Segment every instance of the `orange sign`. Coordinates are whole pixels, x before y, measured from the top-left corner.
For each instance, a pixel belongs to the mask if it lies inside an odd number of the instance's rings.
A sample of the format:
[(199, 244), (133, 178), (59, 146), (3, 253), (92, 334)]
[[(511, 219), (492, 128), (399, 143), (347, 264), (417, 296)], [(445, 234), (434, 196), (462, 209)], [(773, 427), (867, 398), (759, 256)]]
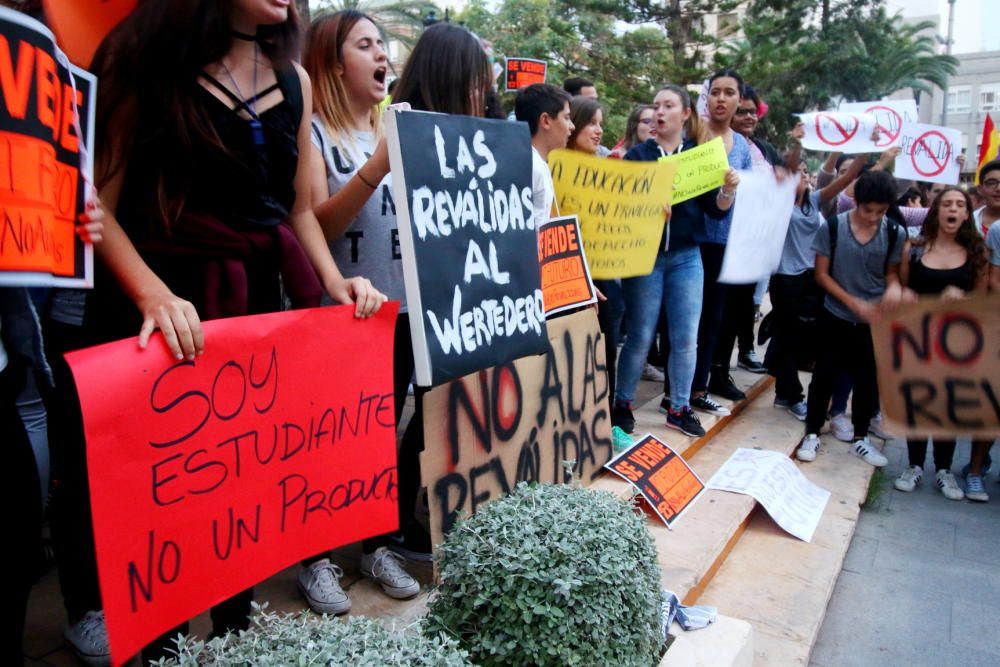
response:
[(3, 8), (0, 12), (0, 181), (0, 284), (86, 286), (90, 284), (91, 247), (83, 245), (75, 233), (76, 218), (83, 210), (86, 189), (81, 167), (90, 168), (90, 158), (82, 148), (78, 129), (87, 141), (93, 134), (95, 78), (76, 67), (72, 73), (59, 63), (51, 34), (42, 24), (18, 12)]
[(120, 665), (161, 633), (307, 556), (398, 528), (396, 458), (392, 366), (393, 331), (399, 302), (391, 302), (370, 319), (357, 320), (350, 305), (217, 320), (205, 323), (206, 353), (193, 361), (175, 361), (159, 335), (144, 352), (130, 339), (67, 354), (79, 391), (87, 443), (87, 458), (100, 585), (114, 663)]
[(705, 488), (703, 483), (686, 462), (667, 445), (648, 433), (631, 447), (605, 466), (610, 470), (635, 486), (669, 528), (690, 507)]
[(537, 83), (545, 83), (547, 65), (545, 61), (528, 58), (506, 58), (506, 91), (509, 92), (518, 90)]
[(43, 0), (46, 19), (53, 30), (61, 47), (73, 63), (81, 67), (89, 68), (95, 52), (106, 35), (136, 7), (136, 0)]
[(546, 317), (563, 311), (596, 302), (596, 294), (593, 286), (580, 237), (578, 220), (576, 216), (568, 216), (550, 220), (538, 228), (538, 255), (541, 272), (541, 281)]

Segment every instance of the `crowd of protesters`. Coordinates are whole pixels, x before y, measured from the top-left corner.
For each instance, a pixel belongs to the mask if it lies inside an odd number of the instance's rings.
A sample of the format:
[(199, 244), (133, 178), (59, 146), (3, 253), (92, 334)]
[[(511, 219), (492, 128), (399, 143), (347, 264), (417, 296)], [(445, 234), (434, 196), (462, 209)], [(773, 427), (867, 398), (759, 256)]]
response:
[[(51, 289), (29, 300), (25, 290), (0, 289), (0, 405), (10, 429), (18, 507), (14, 536), (17, 622), (4, 646), (8, 664), (20, 664), (24, 611), (39, 553), (44, 497), (29, 437), (24, 385), (36, 379), (47, 419), (54, 486), (48, 511), (67, 616), (66, 640), (87, 665), (109, 665), (109, 651), (98, 583), (79, 399), (63, 353), (138, 334), (140, 348), (160, 334), (177, 360), (194, 359), (213, 343), (201, 333), (203, 320), (338, 303), (354, 305), (356, 318), (370, 317), (389, 299), (402, 302), (393, 355), (396, 420), (399, 425), (414, 366), (401, 264), (382, 240), (396, 229), (395, 208), (381, 205), (392, 179), (381, 117), (390, 70), (381, 31), (374, 20), (354, 9), (322, 15), (309, 26), (302, 42), (294, 4), (251, 0), (193, 2), (143, 2), (104, 40), (91, 67), (98, 78), (96, 196), (81, 217), (78, 232), (96, 247), (98, 266), (94, 290)], [(897, 151), (875, 156), (830, 154), (816, 175), (809, 172), (795, 131), (782, 152), (756, 134), (767, 91), (756, 91), (732, 69), (708, 77), (701, 113), (687, 88), (667, 82), (649, 99), (637, 99), (621, 140), (608, 150), (597, 84), (577, 77), (562, 87), (537, 83), (517, 93), (512, 115), (531, 129), (534, 214), (539, 222), (559, 212), (546, 158), (555, 149), (566, 148), (609, 159), (655, 161), (720, 137), (731, 165), (721, 186), (664, 210), (664, 230), (653, 270), (646, 276), (596, 282), (611, 390), (612, 424), (632, 433), (637, 385), (659, 364), (666, 426), (693, 438), (706, 435), (698, 414), (727, 416), (730, 403), (747, 398), (731, 377), (731, 365), (776, 377), (775, 405), (806, 424), (797, 459), (815, 461), (825, 423), (873, 467), (888, 463), (870, 436), (888, 438), (880, 419), (870, 323), (916, 296), (952, 300), (1000, 285), (1000, 162), (990, 162), (979, 172), (978, 208), (964, 188), (899, 185), (887, 170)], [(392, 102), (443, 114), (501, 117), (490, 59), (481, 41), (463, 26), (441, 23), (424, 30), (395, 85)], [(768, 282), (732, 286), (718, 282), (741, 176), (755, 169), (798, 180), (780, 265)], [(405, 561), (430, 559), (430, 538), (415, 517), (423, 442), (422, 389), (415, 389), (415, 413), (401, 436), (398, 458), (400, 531), (363, 541), (361, 571), (392, 598), (410, 598), (420, 590)], [(947, 498), (987, 501), (988, 442), (975, 442), (963, 492), (953, 474), (954, 439), (933, 440), (936, 485)], [(324, 552), (303, 561), (296, 583), (312, 610), (345, 614), (352, 603), (338, 582), (343, 573)], [(254, 589), (245, 590), (211, 609), (214, 633), (246, 628)], [(927, 440), (908, 441), (909, 465), (894, 485), (910, 492), (923, 476)], [(763, 362), (757, 354), (754, 327), (766, 289), (771, 292), (770, 342)], [(145, 647), (143, 660), (157, 660), (183, 625)], [(807, 390), (798, 373), (813, 369)]]

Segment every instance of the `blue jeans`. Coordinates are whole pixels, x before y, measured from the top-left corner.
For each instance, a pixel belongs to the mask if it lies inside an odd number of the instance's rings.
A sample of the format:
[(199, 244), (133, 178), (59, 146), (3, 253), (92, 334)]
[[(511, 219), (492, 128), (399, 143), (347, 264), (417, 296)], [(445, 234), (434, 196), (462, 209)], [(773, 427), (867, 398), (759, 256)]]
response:
[(676, 410), (689, 406), (690, 392), (696, 366), (698, 327), (702, 304), (703, 271), (700, 251), (697, 246), (659, 253), (651, 275), (622, 279), (622, 289), (626, 306), (625, 311), (627, 335), (618, 363), (618, 383), (616, 389), (616, 402), (631, 402), (643, 370), (662, 306), (666, 317), (670, 349), (666, 367), (671, 389), (671, 407)]

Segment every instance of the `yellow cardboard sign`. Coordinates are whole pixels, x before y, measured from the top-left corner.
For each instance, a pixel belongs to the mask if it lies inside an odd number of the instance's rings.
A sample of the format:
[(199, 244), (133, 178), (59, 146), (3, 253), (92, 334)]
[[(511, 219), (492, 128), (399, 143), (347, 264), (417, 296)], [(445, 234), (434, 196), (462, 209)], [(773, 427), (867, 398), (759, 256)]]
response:
[(722, 138), (718, 137), (695, 148), (672, 155), (659, 158), (659, 162), (676, 165), (678, 169), (674, 186), (671, 204), (675, 205), (721, 186), (724, 182), (725, 175), (730, 167)]
[(670, 198), (677, 168), (675, 164), (628, 161), (596, 157), (577, 151), (561, 149), (550, 152), (548, 157), (560, 215), (578, 215), (585, 253), (593, 279), (609, 279), (640, 276), (651, 273), (665, 226), (664, 205)]

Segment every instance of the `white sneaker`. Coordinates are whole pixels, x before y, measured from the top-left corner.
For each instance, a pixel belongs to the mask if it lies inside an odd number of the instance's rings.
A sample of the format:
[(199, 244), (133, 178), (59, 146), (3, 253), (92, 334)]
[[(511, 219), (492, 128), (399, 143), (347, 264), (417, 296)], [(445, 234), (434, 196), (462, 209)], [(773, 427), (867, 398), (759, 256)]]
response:
[(351, 607), (351, 601), (340, 585), (339, 581), (344, 575), (343, 570), (338, 566), (331, 563), (328, 559), (324, 558), (300, 570), (297, 580), (298, 588), (314, 612), (337, 615), (347, 613)]
[(886, 430), (884, 426), (884, 421), (881, 412), (877, 412), (870, 421), (869, 426), (869, 433), (885, 441), (893, 440), (896, 436)]
[(853, 448), (854, 452), (864, 460), (868, 464), (878, 468), (884, 467), (888, 463), (888, 459), (872, 445), (867, 437), (854, 441)]
[(664, 373), (653, 365), (646, 363), (640, 379), (644, 380), (662, 383), (665, 378)]
[(949, 470), (939, 470), (936, 474), (935, 485), (942, 494), (949, 500), (964, 500), (965, 494), (958, 485), (954, 476)]
[(923, 472), (922, 468), (914, 465), (906, 468), (899, 477), (894, 481), (894, 489), (904, 492), (912, 492), (915, 488), (922, 480)]
[(406, 560), (384, 547), (380, 547), (372, 554), (363, 554), (361, 561), (361, 571), (363, 575), (378, 582), (386, 595), (395, 599), (406, 599), (415, 596), (420, 590), (420, 584), (409, 574), (403, 569), (402, 564)]
[(64, 638), (82, 663), (91, 667), (107, 667), (111, 665), (111, 656), (106, 624), (103, 610), (89, 611), (78, 622), (67, 627), (64, 632)]
[(840, 413), (832, 417), (831, 422), (831, 432), (837, 440), (844, 442), (852, 442), (854, 438), (854, 431), (852, 422), (849, 416), (845, 413)]
[(806, 462), (811, 462), (815, 460), (821, 443), (819, 437), (815, 434), (807, 434), (800, 444), (796, 452), (796, 458), (801, 461)]

